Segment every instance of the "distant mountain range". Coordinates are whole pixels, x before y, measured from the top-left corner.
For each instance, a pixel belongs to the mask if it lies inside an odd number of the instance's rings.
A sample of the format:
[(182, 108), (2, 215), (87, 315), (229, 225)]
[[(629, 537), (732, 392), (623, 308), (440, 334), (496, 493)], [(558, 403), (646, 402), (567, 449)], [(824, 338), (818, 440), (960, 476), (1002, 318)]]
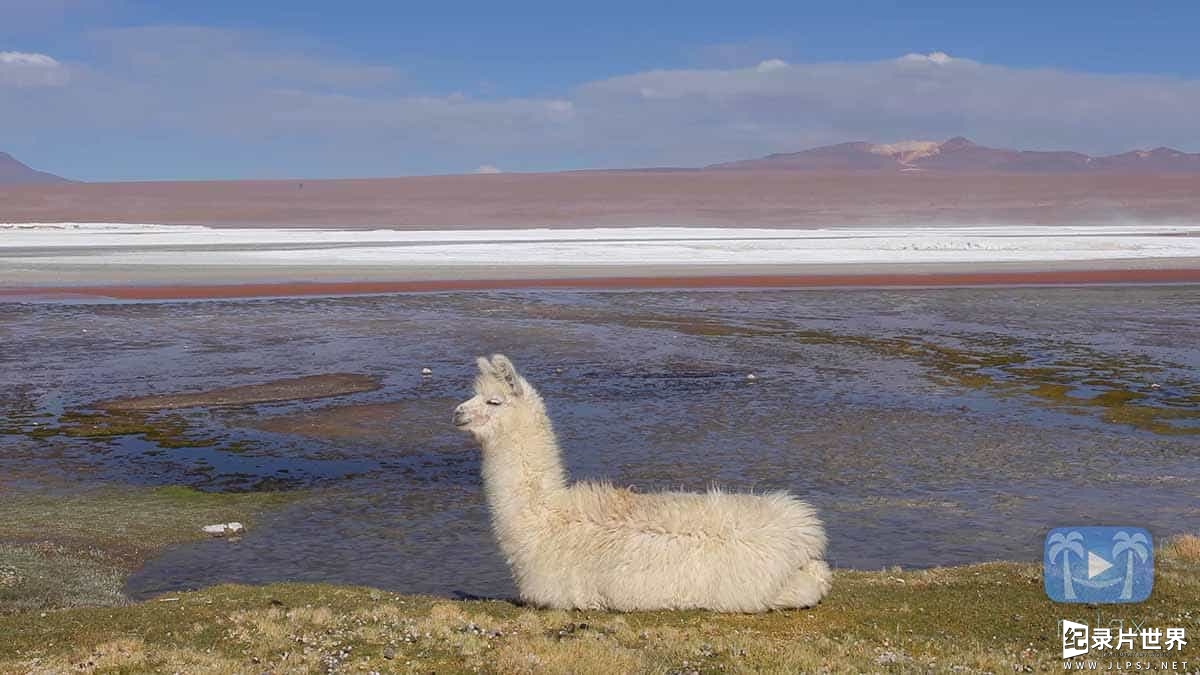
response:
[(36, 170), (24, 164), (5, 152), (0, 152), (0, 185), (27, 184), (67, 183), (71, 181), (56, 175)]
[[(849, 142), (790, 153), (771, 154), (765, 157), (714, 164), (699, 169), (678, 167), (636, 168), (608, 170), (617, 172), (720, 171), (752, 170), (890, 174), (901, 173), (961, 174), (1011, 173), (1016, 174), (1093, 174), (1097, 173), (1141, 175), (1184, 173), (1200, 173), (1200, 153), (1188, 153), (1164, 147), (1105, 156), (1095, 156), (1068, 151), (1016, 150), (981, 146), (961, 136), (944, 141), (903, 141), (887, 144)], [(0, 152), (0, 185), (69, 183), (74, 181), (49, 173), (35, 170), (4, 152)]]
[(787, 170), (821, 172), (920, 173), (1118, 173), (1141, 174), (1170, 173), (1200, 173), (1200, 153), (1188, 153), (1164, 147), (1146, 151), (1137, 150), (1109, 156), (1094, 156), (1068, 151), (1037, 151), (994, 148), (978, 145), (963, 137), (956, 137), (943, 142), (923, 141), (905, 141), (888, 144), (852, 142), (820, 147), (793, 153), (773, 154), (765, 157), (710, 165), (705, 170)]

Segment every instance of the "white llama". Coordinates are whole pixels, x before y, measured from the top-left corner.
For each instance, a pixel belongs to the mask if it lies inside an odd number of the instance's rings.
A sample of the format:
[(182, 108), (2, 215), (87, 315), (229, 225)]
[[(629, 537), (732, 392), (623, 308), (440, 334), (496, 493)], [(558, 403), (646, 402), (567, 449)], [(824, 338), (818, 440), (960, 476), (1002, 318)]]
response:
[(715, 489), (703, 494), (679, 492), (640, 494), (606, 484), (580, 483), (568, 485), (556, 438), (541, 397), (502, 354), (480, 359), (474, 397), (456, 408), (453, 424), (471, 433), (482, 447), (482, 474), (495, 532), (524, 601), (543, 607), (617, 610), (622, 611), (701, 608), (727, 612), (758, 612), (774, 609), (812, 607), (830, 590), (831, 572), (823, 558), (826, 541), (823, 525), (811, 506), (783, 492), (760, 495), (726, 493)]

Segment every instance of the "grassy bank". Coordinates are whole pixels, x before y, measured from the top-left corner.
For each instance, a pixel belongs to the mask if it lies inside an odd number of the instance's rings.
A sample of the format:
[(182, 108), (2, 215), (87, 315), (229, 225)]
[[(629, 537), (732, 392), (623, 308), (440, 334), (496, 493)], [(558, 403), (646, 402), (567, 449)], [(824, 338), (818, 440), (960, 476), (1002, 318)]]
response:
[(126, 574), (166, 546), (203, 537), (200, 527), (215, 523), (252, 520), (256, 514), (294, 498), (286, 493), (209, 494), (182, 487), (99, 489), (56, 495), (0, 489), (0, 615), (21, 611), (122, 603), (121, 587)]
[[(925, 571), (838, 572), (832, 596), (815, 610), (751, 615), (721, 615), (704, 612), (607, 613), (535, 610), (500, 601), (455, 601), (325, 585), (221, 586), (130, 605), (12, 613), (0, 618), (0, 673), (278, 672), (544, 672), (548, 673), (903, 672), (1023, 672), (1061, 670), (1055, 624), (1061, 618), (1095, 621), (1097, 608), (1055, 605), (1044, 598), (1039, 570), (1031, 565), (996, 563)], [(1200, 538), (1181, 539), (1160, 551), (1155, 591), (1149, 602), (1125, 608), (1104, 608), (1099, 614), (1106, 621), (1120, 617), (1159, 626), (1187, 626), (1189, 635), (1200, 634)], [(1193, 644), (1178, 659), (1187, 660), (1197, 648)]]
[(725, 616), (706, 612), (615, 613), (544, 611), (501, 601), (458, 601), (328, 585), (221, 586), (132, 604), (120, 592), (125, 575), (164, 547), (199, 537), (201, 525), (236, 520), (253, 523), (254, 515), (294, 498), (283, 493), (208, 494), (182, 488), (94, 490), (53, 495), (7, 490), (0, 501), (0, 673), (111, 673), (542, 672), (546, 673), (923, 672), (1020, 672), (1061, 670), (1055, 626), (1063, 618), (1087, 621), (1125, 619), (1149, 626), (1184, 626), (1196, 642), (1176, 658), (1200, 667), (1200, 537), (1180, 537), (1158, 551), (1155, 589), (1149, 602), (1131, 606), (1096, 608), (1056, 605), (1045, 599), (1039, 568), (1028, 564), (998, 563), (919, 571), (838, 571), (832, 595), (815, 610)]

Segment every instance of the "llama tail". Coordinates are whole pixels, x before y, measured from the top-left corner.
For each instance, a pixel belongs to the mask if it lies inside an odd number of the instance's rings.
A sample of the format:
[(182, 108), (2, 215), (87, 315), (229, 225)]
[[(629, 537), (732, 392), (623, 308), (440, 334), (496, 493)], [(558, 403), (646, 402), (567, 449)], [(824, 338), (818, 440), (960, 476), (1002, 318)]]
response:
[(817, 559), (809, 561), (794, 571), (792, 575), (784, 584), (781, 593), (770, 605), (775, 609), (800, 608), (807, 608), (815, 606), (828, 594), (832, 584), (832, 573), (828, 565), (824, 560)]

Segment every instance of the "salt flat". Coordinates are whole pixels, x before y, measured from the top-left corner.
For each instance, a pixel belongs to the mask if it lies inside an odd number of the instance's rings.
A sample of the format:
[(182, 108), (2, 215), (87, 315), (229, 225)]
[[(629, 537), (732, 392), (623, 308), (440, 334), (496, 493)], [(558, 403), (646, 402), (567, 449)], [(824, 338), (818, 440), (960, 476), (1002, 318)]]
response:
[(264, 228), (244, 229), (110, 223), (0, 224), (0, 281), (12, 284), (39, 270), (68, 266), (87, 266), (103, 278), (103, 269), (217, 267), (227, 271), (239, 268), (286, 268), (300, 275), (306, 267), (341, 268), (351, 276), (355, 268), (385, 269), (402, 276), (406, 269), (482, 267), (501, 278), (509, 267), (547, 266), (559, 269), (607, 267), (617, 274), (623, 267), (758, 266), (855, 265), (870, 266), (951, 263), (1040, 263), (1137, 260), (1167, 261), (1200, 257), (1200, 225), (1124, 225), (819, 228), (814, 229), (681, 227), (579, 228), (500, 230), (360, 230)]

